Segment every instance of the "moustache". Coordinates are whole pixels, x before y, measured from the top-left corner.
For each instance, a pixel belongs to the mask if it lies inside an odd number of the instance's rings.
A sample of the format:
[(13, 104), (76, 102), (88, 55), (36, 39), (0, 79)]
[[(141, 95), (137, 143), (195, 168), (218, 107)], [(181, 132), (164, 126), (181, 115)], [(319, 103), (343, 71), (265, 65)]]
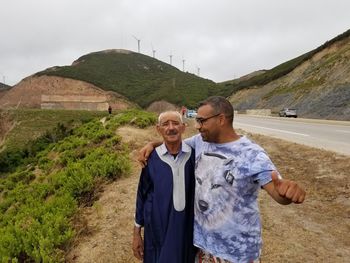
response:
[(171, 130), (167, 132), (167, 135), (177, 135), (178, 133), (179, 132), (175, 130)]

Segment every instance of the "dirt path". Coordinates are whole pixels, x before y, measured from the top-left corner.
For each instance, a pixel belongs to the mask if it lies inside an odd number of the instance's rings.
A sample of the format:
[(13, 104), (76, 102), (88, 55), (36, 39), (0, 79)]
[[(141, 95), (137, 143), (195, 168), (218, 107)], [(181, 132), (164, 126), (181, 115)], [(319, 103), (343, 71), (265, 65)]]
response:
[[(134, 161), (132, 172), (128, 177), (120, 179), (110, 184), (104, 186), (103, 192), (97, 202), (91, 207), (81, 209), (79, 217), (81, 222), (79, 228), (85, 229), (77, 238), (73, 243), (73, 247), (68, 253), (66, 260), (69, 262), (79, 262), (83, 263), (90, 262), (102, 263), (113, 262), (139, 262), (133, 257), (131, 249), (132, 233), (133, 228), (136, 190), (141, 169), (137, 162)], [(123, 127), (117, 131), (123, 137), (123, 141), (128, 144), (131, 150), (131, 157), (135, 161), (137, 155), (137, 150), (147, 142), (158, 137), (153, 127), (143, 130), (130, 127)]]
[(6, 111), (0, 110), (0, 149), (2, 147), (6, 137), (9, 132), (16, 126), (16, 122), (12, 120), (10, 114)]
[[(265, 148), (281, 173), (286, 178), (296, 180), (302, 184), (307, 191), (307, 201), (301, 205), (282, 206), (277, 204), (262, 190), (260, 196), (260, 204), (263, 226), (263, 237), (264, 243), (261, 262), (350, 262), (350, 158), (324, 151), (284, 141), (263, 136), (246, 134), (251, 138)], [(140, 169), (137, 163), (134, 163), (134, 168), (130, 177), (124, 178), (105, 186), (99, 199), (92, 207), (82, 208), (79, 218), (83, 230), (77, 237), (67, 255), (67, 262), (138, 262), (132, 257), (131, 246), (135, 195)], [(132, 156), (136, 156), (136, 150), (146, 142), (157, 136), (153, 129), (141, 130), (125, 127), (118, 131), (133, 151)], [(192, 133), (194, 129), (188, 129), (187, 135)]]

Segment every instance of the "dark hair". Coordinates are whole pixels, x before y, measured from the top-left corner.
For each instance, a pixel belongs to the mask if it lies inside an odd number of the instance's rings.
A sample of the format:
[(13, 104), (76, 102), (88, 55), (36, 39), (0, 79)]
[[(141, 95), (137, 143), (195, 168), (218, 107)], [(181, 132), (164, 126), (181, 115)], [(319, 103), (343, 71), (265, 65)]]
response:
[(231, 123), (233, 122), (234, 114), (234, 110), (232, 105), (225, 97), (219, 96), (212, 96), (200, 102), (198, 108), (205, 105), (210, 105), (213, 109), (213, 114), (218, 114), (223, 113), (225, 116), (229, 121)]

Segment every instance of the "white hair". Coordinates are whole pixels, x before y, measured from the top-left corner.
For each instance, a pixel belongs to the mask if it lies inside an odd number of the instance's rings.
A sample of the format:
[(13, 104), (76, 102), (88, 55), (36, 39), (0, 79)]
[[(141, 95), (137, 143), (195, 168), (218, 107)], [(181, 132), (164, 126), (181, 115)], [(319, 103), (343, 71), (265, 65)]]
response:
[(180, 122), (183, 123), (182, 115), (179, 112), (175, 111), (165, 111), (161, 113), (160, 112), (158, 119), (158, 123), (159, 125), (163, 116), (170, 113), (170, 114), (174, 114), (178, 117)]

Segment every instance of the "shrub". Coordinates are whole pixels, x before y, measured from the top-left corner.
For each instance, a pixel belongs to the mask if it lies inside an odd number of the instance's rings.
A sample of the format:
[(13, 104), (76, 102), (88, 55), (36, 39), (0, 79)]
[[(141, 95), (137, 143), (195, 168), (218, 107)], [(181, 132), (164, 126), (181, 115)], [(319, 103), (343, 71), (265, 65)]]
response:
[[(29, 165), (8, 166), (16, 170), (0, 178), (0, 262), (58, 262), (64, 260), (64, 246), (74, 235), (70, 220), (83, 196), (88, 196), (94, 192), (94, 184), (99, 178), (112, 179), (118, 178), (123, 175), (129, 173), (130, 169), (129, 150), (122, 144), (120, 136), (114, 136), (115, 129), (123, 123), (130, 123), (141, 126), (155, 122), (155, 115), (139, 111), (127, 111), (110, 118), (106, 128), (97, 120), (93, 120), (73, 130), (67, 135), (64, 128), (58, 127), (57, 136), (46, 136), (32, 143), (24, 158), (20, 163)], [(13, 164), (19, 160), (19, 156), (11, 156)], [(5, 162), (11, 161), (9, 155)], [(35, 176), (39, 171), (40, 177)]]

